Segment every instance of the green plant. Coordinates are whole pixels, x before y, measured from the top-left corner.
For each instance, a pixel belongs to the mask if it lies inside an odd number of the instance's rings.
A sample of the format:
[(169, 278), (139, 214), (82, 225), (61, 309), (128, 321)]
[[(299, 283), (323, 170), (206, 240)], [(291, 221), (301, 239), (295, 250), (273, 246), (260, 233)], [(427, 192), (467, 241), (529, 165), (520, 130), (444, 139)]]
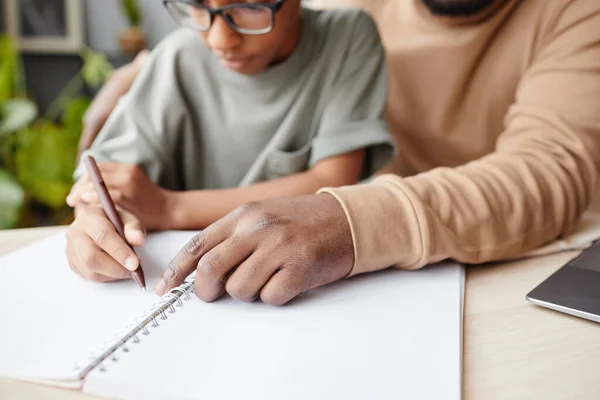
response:
[(0, 168), (0, 229), (7, 229), (16, 225), (19, 220), (22, 209), (24, 203), (25, 195), (24, 191), (12, 175), (6, 170)]
[(9, 100), (14, 97), (24, 95), (25, 87), (24, 73), (23, 70), (20, 56), (18, 52), (15, 48), (12, 41), (8, 35), (2, 34), (0, 37), (0, 103)]
[(5, 34), (0, 35), (0, 140), (30, 124), (37, 116), (37, 107), (32, 101), (26, 98), (25, 88), (24, 73), (19, 53), (15, 48), (10, 37)]
[(37, 107), (32, 101), (25, 99), (11, 99), (0, 103), (0, 138), (17, 131), (25, 127), (35, 120), (37, 113)]
[(15, 162), (18, 181), (33, 200), (51, 209), (61, 209), (65, 204), (65, 199), (73, 183), (71, 175), (75, 167), (75, 157), (79, 138), (73, 136), (61, 125), (47, 121), (40, 121), (20, 132), (19, 142), (19, 149), (15, 157)]
[(24, 97), (25, 93), (24, 75), (20, 57), (11, 40), (7, 35), (0, 35), (0, 229), (11, 227), (17, 223), (21, 215), (25, 199), (25, 192), (14, 177), (13, 148), (15, 143), (11, 139), (11, 135), (29, 125), (37, 117), (37, 108), (34, 103)]
[(141, 9), (137, 0), (120, 0), (122, 10), (127, 20), (129, 27), (135, 28), (140, 26), (142, 21), (142, 16)]
[(98, 53), (89, 49), (85, 49), (80, 53), (83, 60), (83, 65), (81, 69), (62, 90), (57, 96), (53, 103), (49, 106), (44, 118), (52, 121), (56, 121), (64, 110), (69, 109), (72, 102), (82, 100), (77, 95), (84, 86), (88, 86), (93, 88), (97, 88), (105, 82), (109, 75), (114, 69), (104, 54)]
[(86, 49), (81, 55), (84, 64), (78, 74), (64, 87), (43, 117), (39, 118), (36, 105), (25, 97), (24, 78), (19, 53), (15, 50), (7, 36), (0, 34), (0, 230), (13, 227), (23, 220), (36, 220), (30, 215), (23, 215), (23, 210), (43, 207), (56, 217), (54, 222), (61, 222), (72, 211), (65, 205), (65, 199), (72, 184), (72, 176), (75, 166), (77, 147), (82, 128), (83, 116), (90, 104), (91, 100), (78, 94), (84, 86), (97, 88), (104, 82), (113, 68), (104, 55)]

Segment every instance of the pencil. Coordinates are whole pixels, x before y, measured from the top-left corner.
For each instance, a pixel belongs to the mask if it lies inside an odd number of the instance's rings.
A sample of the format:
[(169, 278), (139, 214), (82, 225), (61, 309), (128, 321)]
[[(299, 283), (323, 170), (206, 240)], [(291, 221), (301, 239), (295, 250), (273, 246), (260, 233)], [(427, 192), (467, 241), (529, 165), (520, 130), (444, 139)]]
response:
[[(126, 239), (123, 222), (120, 218), (113, 201), (109, 193), (95, 159), (91, 155), (87, 154), (83, 156), (83, 162), (90, 176), (93, 185), (98, 195), (104, 211), (110, 221), (113, 225), (120, 236), (129, 247), (133, 248)], [(133, 279), (144, 290), (146, 289), (145, 280), (141, 263), (135, 271), (130, 271)]]

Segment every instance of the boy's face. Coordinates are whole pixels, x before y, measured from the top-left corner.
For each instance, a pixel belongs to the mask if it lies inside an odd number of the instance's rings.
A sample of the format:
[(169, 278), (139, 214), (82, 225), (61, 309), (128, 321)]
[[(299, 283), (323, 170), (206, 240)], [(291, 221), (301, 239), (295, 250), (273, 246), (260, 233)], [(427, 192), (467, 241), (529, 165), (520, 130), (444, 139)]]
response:
[[(298, 42), (300, 27), (300, 0), (287, 0), (281, 9), (275, 15), (273, 29), (269, 33), (257, 35), (249, 35), (236, 32), (225, 22), (221, 16), (216, 16), (209, 30), (205, 32), (200, 32), (203, 41), (219, 59), (223, 66), (244, 75), (256, 75), (261, 73), (270, 65), (281, 61), (288, 57), (294, 50)], [(250, 4), (260, 2), (255, 0), (206, 0), (202, 3), (212, 8), (216, 8), (232, 4)], [(264, 0), (261, 2), (275, 3), (275, 1)], [(192, 14), (193, 19), (197, 18)]]

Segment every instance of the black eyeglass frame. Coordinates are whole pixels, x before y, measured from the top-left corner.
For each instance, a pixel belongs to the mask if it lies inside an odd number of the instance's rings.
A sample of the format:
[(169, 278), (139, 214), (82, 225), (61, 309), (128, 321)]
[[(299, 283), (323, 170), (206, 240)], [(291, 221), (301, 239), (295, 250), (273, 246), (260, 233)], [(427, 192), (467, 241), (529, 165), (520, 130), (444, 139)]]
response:
[[(232, 4), (216, 8), (212, 8), (203, 4), (201, 4), (194, 0), (163, 0), (164, 7), (169, 11), (169, 4), (175, 4), (182, 3), (193, 7), (202, 9), (208, 12), (210, 17), (210, 21), (208, 27), (204, 28), (197, 26), (193, 28), (204, 33), (211, 28), (216, 16), (221, 16), (230, 28), (239, 33), (247, 35), (259, 35), (271, 32), (275, 24), (275, 15), (283, 6), (287, 0), (278, 0), (275, 2), (268, 3), (264, 2), (254, 3), (240, 3)], [(235, 25), (225, 13), (228, 10), (237, 8), (256, 7), (259, 6), (267, 8), (271, 10), (271, 22), (269, 27), (261, 30), (249, 30), (241, 28)], [(179, 20), (175, 22), (179, 24)]]

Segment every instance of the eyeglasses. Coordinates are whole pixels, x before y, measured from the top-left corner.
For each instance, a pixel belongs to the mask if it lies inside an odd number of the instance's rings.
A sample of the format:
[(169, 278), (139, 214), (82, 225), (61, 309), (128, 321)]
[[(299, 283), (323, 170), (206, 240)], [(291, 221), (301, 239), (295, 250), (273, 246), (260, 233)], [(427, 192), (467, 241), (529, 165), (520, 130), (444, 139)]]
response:
[(241, 3), (228, 5), (217, 8), (212, 8), (193, 0), (164, 0), (164, 4), (173, 19), (182, 26), (204, 32), (209, 30), (216, 16), (221, 16), (228, 25), (235, 31), (242, 34), (251, 35), (257, 35), (269, 33), (273, 28), (276, 13), (281, 9), (286, 0), (279, 0), (270, 3), (266, 2), (256, 3)]

